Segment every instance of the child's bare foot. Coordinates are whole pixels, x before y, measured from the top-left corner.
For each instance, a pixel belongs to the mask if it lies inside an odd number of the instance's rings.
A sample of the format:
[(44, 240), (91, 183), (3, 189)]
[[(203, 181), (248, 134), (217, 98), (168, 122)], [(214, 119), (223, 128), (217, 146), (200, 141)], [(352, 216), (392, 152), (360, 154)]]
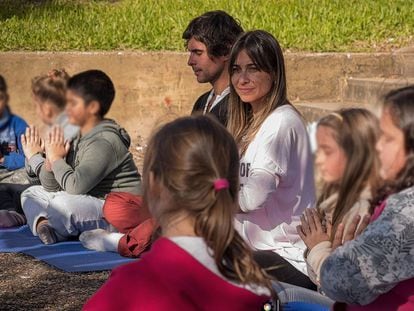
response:
[(5, 228), (21, 226), (25, 224), (26, 224), (26, 220), (25, 216), (14, 211), (2, 210), (0, 210), (0, 228)]
[(43, 243), (46, 244), (53, 244), (57, 242), (58, 240), (55, 231), (49, 224), (47, 219), (42, 219), (44, 220), (39, 221), (37, 225), (36, 229), (38, 236)]
[(82, 233), (79, 237), (79, 239), (83, 246), (86, 248), (99, 251), (106, 251), (117, 252), (119, 240), (122, 238), (123, 234), (119, 233), (112, 233), (102, 229), (96, 229), (94, 230), (86, 231)]

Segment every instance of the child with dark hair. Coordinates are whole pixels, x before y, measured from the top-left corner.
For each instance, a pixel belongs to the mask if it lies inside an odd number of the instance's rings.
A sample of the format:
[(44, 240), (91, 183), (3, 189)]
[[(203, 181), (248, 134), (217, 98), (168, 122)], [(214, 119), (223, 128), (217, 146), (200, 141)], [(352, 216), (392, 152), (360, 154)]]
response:
[(228, 65), (231, 48), (237, 38), (243, 31), (238, 21), (224, 11), (210, 11), (193, 19), (189, 24), (183, 33), (182, 37), (186, 42), (186, 46), (190, 54), (188, 60), (188, 65), (192, 67), (199, 83), (210, 83), (213, 89), (205, 93), (198, 98), (192, 110), (192, 114), (199, 113), (205, 114), (212, 113), (223, 125), (227, 125), (227, 104), (230, 92), (229, 83)]
[(1, 175), (0, 180), (13, 174), (13, 171), (24, 167), (25, 156), (24, 155), (21, 142), (20, 137), (25, 131), (27, 124), (23, 119), (11, 112), (9, 105), (9, 97), (7, 85), (4, 77), (0, 75), (0, 165)]
[(126, 131), (113, 121), (104, 118), (110, 107), (115, 95), (114, 85), (109, 77), (103, 72), (99, 70), (89, 70), (78, 74), (69, 79), (67, 86), (67, 100), (66, 111), (70, 123), (79, 126), (80, 130), (78, 135), (70, 145), (65, 139), (62, 130), (59, 126), (52, 129), (45, 144), (46, 160), (40, 171), (39, 177), (42, 186), (35, 186), (28, 189), (22, 194), (22, 206), (31, 230), (36, 235), (46, 244), (50, 244), (76, 237), (83, 231), (99, 228), (108, 228), (108, 223), (102, 218), (102, 209), (105, 195), (111, 192), (127, 192), (135, 194), (140, 194), (140, 177), (129, 150), (130, 138)]

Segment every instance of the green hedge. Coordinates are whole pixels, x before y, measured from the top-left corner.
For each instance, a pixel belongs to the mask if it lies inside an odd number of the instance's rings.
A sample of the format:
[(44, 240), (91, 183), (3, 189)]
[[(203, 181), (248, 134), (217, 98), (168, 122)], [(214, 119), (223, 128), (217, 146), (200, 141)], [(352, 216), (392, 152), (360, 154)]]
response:
[(414, 43), (414, 0), (281, 0), (277, 1), (267, 0), (248, 1), (238, 0), (205, 0), (201, 1), (181, 0), (152, 0), (94, 1), (0, 0), (0, 50), (47, 50), (51, 51), (90, 50), (139, 50), (152, 51), (161, 50), (184, 51), (181, 33), (192, 18), (208, 10), (223, 9), (239, 19), (244, 29), (266, 29), (277, 37), (284, 49), (307, 51), (366, 51), (385, 50)]

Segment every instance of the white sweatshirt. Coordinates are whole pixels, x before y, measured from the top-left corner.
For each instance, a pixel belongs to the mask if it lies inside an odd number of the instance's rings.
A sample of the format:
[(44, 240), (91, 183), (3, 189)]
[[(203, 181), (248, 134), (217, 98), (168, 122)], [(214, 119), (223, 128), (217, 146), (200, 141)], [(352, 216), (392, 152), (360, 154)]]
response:
[(248, 147), (240, 162), (240, 178), (241, 188), (239, 198), (240, 207), (244, 213), (237, 214), (235, 224), (237, 230), (254, 249), (263, 250), (273, 250), (283, 257), (299, 270), (306, 274), (306, 265), (302, 254), (306, 248), (296, 231), (296, 227), (299, 223), (299, 218), (305, 209), (315, 205), (315, 191), (313, 165), (313, 157), (311, 152), (309, 140), (305, 126), (300, 116), (292, 106), (285, 105), (276, 109), (266, 118), (255, 137)]

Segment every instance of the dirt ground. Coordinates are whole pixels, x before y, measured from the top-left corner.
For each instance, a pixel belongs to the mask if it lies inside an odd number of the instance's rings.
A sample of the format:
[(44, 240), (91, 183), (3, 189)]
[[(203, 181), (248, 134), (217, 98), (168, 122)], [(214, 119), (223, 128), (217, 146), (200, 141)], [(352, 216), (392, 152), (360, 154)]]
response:
[(80, 310), (86, 301), (105, 281), (109, 275), (108, 271), (103, 272), (83, 273), (67, 273), (56, 269), (30, 256), (19, 254), (3, 254), (0, 254), (1, 267), (0, 270), (0, 309), (3, 310), (60, 310)]
[[(83, 273), (70, 273), (61, 271), (45, 263), (30, 256), (22, 254), (16, 254), (0, 253), (0, 311), (10, 311), (20, 310), (23, 311), (35, 310), (62, 311), (71, 311), (80, 310), (89, 297), (106, 281), (111, 271)], [(134, 142), (131, 149), (135, 161), (141, 173), (142, 169), (143, 155), (146, 147), (144, 139), (140, 137), (134, 137)]]

